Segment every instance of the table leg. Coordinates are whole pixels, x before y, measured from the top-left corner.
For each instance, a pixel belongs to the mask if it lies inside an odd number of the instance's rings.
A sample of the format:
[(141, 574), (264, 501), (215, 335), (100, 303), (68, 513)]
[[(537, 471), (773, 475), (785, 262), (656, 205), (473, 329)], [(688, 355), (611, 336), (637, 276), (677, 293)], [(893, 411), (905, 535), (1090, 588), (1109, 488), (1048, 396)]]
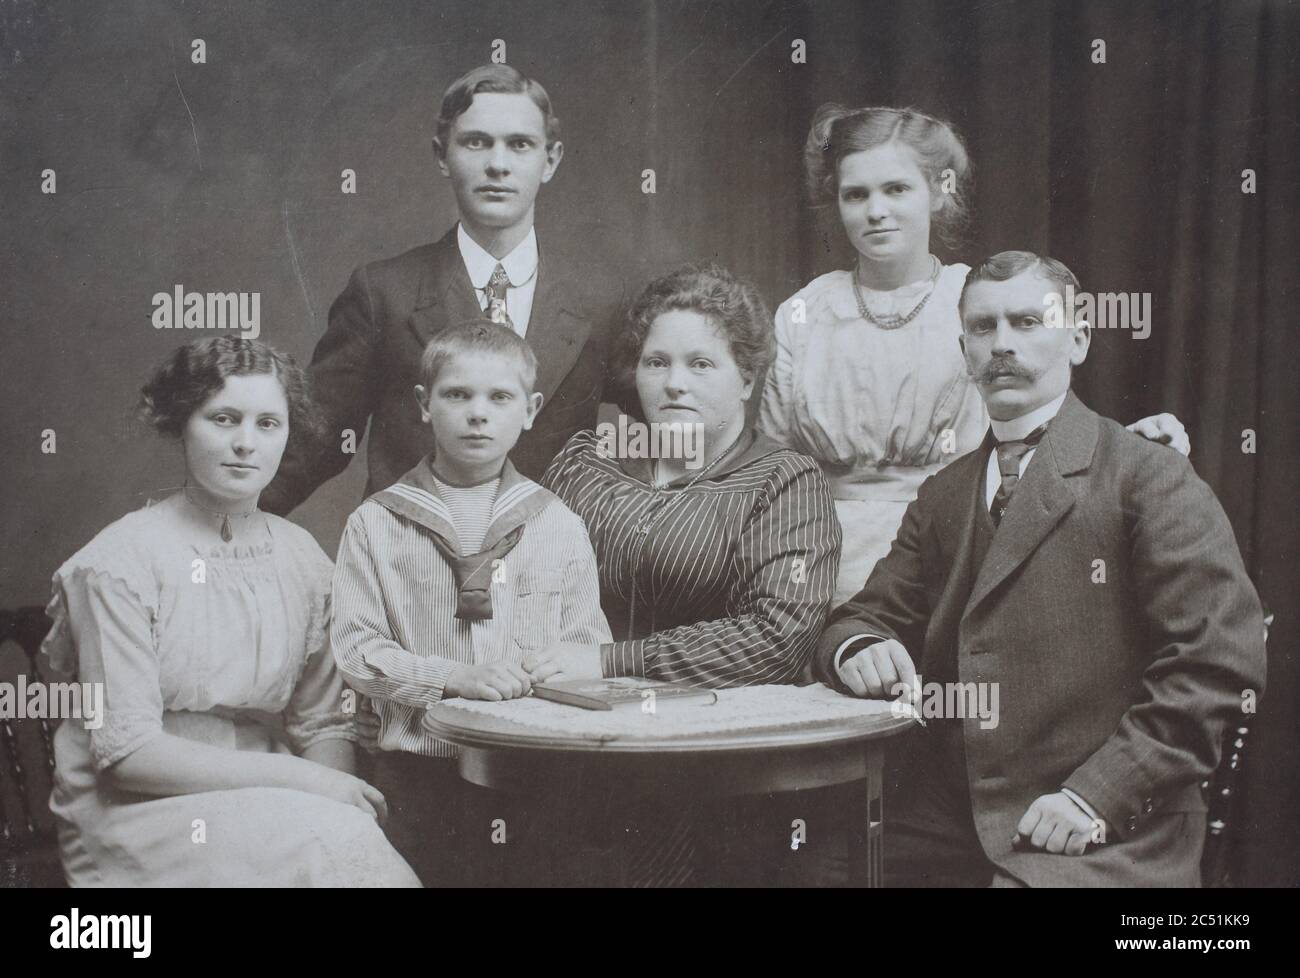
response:
[(862, 787), (858, 796), (860, 803), (850, 835), (850, 878), (854, 885), (871, 888), (882, 887), (884, 879), (883, 866), (883, 793), (882, 784), (883, 750), (878, 744), (868, 743), (864, 748), (866, 776), (860, 783)]

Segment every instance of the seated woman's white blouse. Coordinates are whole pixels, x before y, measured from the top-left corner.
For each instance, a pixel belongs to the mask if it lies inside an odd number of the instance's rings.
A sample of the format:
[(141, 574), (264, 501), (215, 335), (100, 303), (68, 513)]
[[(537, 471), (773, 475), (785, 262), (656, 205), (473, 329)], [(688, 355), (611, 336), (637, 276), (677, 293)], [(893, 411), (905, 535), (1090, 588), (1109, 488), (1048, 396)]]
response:
[[(332, 738), (357, 739), (328, 643), (329, 591), (333, 565), (306, 531), (276, 516), (265, 516), (265, 536), (251, 543), (210, 545), (182, 497), (129, 514), (106, 528), (55, 572), (48, 612), (54, 623), (43, 647), (55, 669), (104, 686), (104, 715), (99, 726), (66, 719), (55, 734), (56, 774), (51, 807), (60, 820), (60, 846), (66, 874), (73, 885), (351, 885), (373, 882), (414, 886), (414, 878), (369, 816), (357, 808), (298, 790), (251, 788), (156, 798), (135, 795), (116, 786), (103, 772), (163, 732), (232, 750), (300, 753), (311, 744)], [(191, 837), (191, 826), (204, 825), (204, 842)]]
[(43, 646), (56, 670), (78, 673), (79, 681), (105, 684), (105, 713), (102, 726), (88, 731), (90, 756), (97, 772), (121, 760), (163, 729), (166, 712), (220, 713), (231, 719), (256, 723), (297, 753), (318, 740), (336, 737), (355, 739), (351, 714), (344, 711), (342, 681), (329, 655), (327, 623), (332, 564), (307, 531), (278, 517), (266, 516), (267, 537), (255, 543), (200, 546), (182, 508), (170, 501), (128, 515), (109, 526), (56, 572), (48, 612), (54, 624)]

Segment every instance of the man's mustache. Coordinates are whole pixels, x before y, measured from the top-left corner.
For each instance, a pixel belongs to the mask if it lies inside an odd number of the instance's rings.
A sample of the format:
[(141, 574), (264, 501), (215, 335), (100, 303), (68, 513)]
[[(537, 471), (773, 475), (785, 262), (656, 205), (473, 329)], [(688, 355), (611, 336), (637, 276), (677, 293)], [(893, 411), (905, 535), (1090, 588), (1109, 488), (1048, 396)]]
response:
[(991, 384), (998, 375), (1009, 375), (1032, 381), (1036, 377), (1030, 369), (1019, 364), (1015, 360), (1007, 358), (996, 358), (989, 361), (980, 371), (975, 380), (982, 384)]

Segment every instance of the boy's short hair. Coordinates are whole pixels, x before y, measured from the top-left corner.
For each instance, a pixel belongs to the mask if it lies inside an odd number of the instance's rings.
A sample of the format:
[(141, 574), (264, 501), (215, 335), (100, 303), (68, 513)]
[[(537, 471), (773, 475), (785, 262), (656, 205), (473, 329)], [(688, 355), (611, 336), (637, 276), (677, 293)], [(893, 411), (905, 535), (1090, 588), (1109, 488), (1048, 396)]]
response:
[(526, 395), (533, 394), (538, 369), (537, 358), (528, 343), (511, 329), (486, 318), (481, 318), (458, 324), (442, 331), (429, 341), (422, 354), (420, 368), (420, 381), (429, 397), (439, 372), (451, 359), (460, 354), (474, 352), (492, 353), (517, 359), (520, 370), (520, 378)]
[(451, 84), (444, 94), (436, 126), (436, 135), (440, 154), (445, 155), (450, 131), (455, 119), (469, 109), (475, 95), (481, 93), (526, 94), (540, 110), (544, 118), (546, 143), (548, 149), (559, 140), (559, 119), (553, 114), (551, 101), (545, 89), (539, 82), (524, 75), (515, 68), (502, 64), (487, 64), (470, 70)]

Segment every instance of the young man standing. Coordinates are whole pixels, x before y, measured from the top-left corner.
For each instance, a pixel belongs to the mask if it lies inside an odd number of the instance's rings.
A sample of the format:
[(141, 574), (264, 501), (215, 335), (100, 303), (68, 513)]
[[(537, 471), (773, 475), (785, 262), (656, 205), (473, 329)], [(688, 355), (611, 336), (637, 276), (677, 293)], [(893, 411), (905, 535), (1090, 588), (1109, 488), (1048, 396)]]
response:
[(535, 201), (541, 186), (552, 179), (564, 155), (549, 97), (541, 84), (502, 64), (477, 67), (454, 82), (444, 95), (433, 146), (440, 172), (451, 181), (461, 220), (438, 241), (357, 269), (330, 310), (328, 328), (315, 349), (309, 372), (315, 398), (324, 416), (323, 437), (317, 441), (300, 432), (292, 432), (280, 471), (262, 496), (262, 509), (286, 514), (347, 465), (352, 455), (341, 450), (348, 429), (358, 442), (369, 424), (367, 495), (390, 485), (434, 448), (410, 391), (417, 381), (421, 354), (428, 341), (448, 326), (484, 315), (509, 326), (528, 341), (539, 361), (537, 387), (544, 401), (533, 428), (522, 437), (512, 457), (522, 474), (536, 479), (572, 433), (594, 425), (603, 387), (609, 335), (623, 300), (623, 285), (593, 261), (547, 242), (540, 248), (534, 224)]

